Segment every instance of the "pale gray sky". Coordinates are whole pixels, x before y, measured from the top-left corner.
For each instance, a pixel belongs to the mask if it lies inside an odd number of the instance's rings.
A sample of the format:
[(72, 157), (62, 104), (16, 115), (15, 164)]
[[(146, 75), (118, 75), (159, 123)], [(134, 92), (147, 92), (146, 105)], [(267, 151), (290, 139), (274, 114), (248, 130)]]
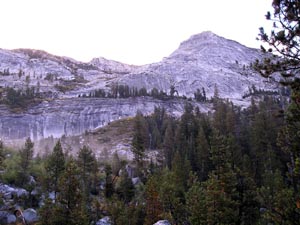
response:
[(159, 61), (176, 50), (181, 42), (187, 39), (192, 35), (209, 30), (223, 37), (235, 40), (249, 47), (259, 48), (261, 43), (255, 40), (260, 26), (264, 26), (267, 22), (264, 16), (268, 10), (272, 10), (271, 0), (216, 0), (212, 1), (204, 0), (0, 0), (0, 27), (1, 31), (0, 40), (0, 47), (5, 49), (26, 48), (41, 49), (53, 54), (71, 57), (85, 62), (100, 56), (130, 64), (140, 65)]

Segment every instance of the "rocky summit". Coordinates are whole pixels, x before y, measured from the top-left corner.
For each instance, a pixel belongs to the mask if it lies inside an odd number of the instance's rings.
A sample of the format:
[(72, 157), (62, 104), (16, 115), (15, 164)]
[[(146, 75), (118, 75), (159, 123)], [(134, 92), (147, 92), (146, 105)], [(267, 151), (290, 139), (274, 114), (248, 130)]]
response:
[[(93, 59), (88, 63), (82, 62), (66, 57), (55, 56), (40, 50), (24, 49), (10, 50), (0, 49), (0, 97), (5, 97), (5, 88), (9, 87), (18, 90), (34, 88), (40, 95), (40, 101), (21, 110), (12, 110), (4, 103), (0, 105), (0, 138), (5, 141), (22, 140), (29, 136), (34, 140), (37, 140), (51, 136), (55, 137), (75, 135), (103, 126), (112, 121), (122, 118), (134, 116), (138, 109), (146, 114), (151, 114), (156, 106), (165, 107), (168, 112), (176, 116), (182, 114), (186, 100), (194, 103), (203, 111), (209, 111), (209, 103), (200, 103), (193, 100), (196, 91), (201, 90), (205, 92), (208, 99), (212, 97), (216, 89), (221, 97), (243, 106), (249, 104), (249, 98), (243, 98), (249, 93), (249, 88), (254, 87), (258, 90), (272, 91), (277, 90), (278, 85), (276, 81), (264, 78), (254, 71), (250, 64), (266, 56), (260, 50), (249, 48), (231, 40), (219, 36), (211, 32), (204, 32), (193, 36), (180, 44), (179, 48), (170, 55), (159, 62), (142, 66), (129, 65), (114, 61), (105, 59), (101, 57)], [(116, 84), (138, 89), (144, 88), (149, 94), (154, 88), (163, 93), (169, 94), (172, 86), (177, 98), (167, 99), (155, 99), (151, 97), (138, 97), (118, 98), (120, 96), (100, 98), (82, 98), (82, 96), (88, 96), (100, 89), (107, 93)]]

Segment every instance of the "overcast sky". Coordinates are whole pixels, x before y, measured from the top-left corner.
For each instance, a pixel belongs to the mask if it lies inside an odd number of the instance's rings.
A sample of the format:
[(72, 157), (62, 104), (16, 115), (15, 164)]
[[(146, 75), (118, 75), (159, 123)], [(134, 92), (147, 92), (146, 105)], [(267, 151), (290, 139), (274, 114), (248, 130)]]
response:
[(212, 1), (204, 0), (0, 0), (0, 27), (1, 31), (0, 38), (0, 47), (5, 49), (26, 48), (41, 49), (53, 54), (71, 57), (85, 62), (100, 56), (130, 64), (140, 65), (159, 61), (177, 49), (180, 43), (194, 34), (209, 30), (223, 37), (235, 40), (249, 47), (259, 48), (261, 43), (255, 40), (258, 33), (258, 28), (266, 25), (265, 15), (268, 10), (272, 10), (271, 0), (216, 0)]

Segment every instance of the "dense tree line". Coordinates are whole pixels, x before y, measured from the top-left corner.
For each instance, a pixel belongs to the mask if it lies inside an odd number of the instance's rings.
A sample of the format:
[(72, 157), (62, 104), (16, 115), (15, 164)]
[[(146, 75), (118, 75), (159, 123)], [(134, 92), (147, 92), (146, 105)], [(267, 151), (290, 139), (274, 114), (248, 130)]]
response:
[[(285, 57), (277, 61), (267, 59), (261, 65), (257, 61), (256, 67), (265, 76), (269, 76), (275, 71), (280, 71), (284, 79), (284, 84), (290, 86), (291, 96), (289, 104), (282, 98), (266, 95), (260, 102), (252, 97), (250, 106), (244, 110), (235, 106), (230, 102), (219, 98), (216, 89), (213, 100), (213, 111), (209, 113), (202, 113), (190, 104), (186, 104), (184, 114), (178, 120), (166, 114), (164, 109), (156, 108), (152, 116), (144, 116), (139, 111), (134, 119), (134, 129), (132, 141), (133, 164), (129, 165), (114, 155), (112, 162), (105, 164), (101, 167), (90, 149), (86, 147), (81, 148), (76, 158), (64, 153), (59, 141), (51, 153), (43, 158), (32, 158), (33, 143), (28, 138), (23, 149), (7, 157), (5, 146), (0, 141), (0, 168), (4, 168), (0, 178), (5, 182), (22, 186), (35, 185), (30, 183), (30, 176), (34, 177), (43, 189), (42, 193), (49, 193), (40, 210), (40, 224), (87, 224), (105, 215), (109, 216), (114, 224), (152, 224), (160, 219), (167, 219), (173, 224), (296, 224), (300, 224), (300, 198), (299, 194), (300, 182), (300, 99), (299, 62), (299, 37), (300, 33), (299, 18), (300, 2), (293, 0), (273, 0), (274, 15), (267, 13), (267, 18), (280, 20), (269, 37), (262, 28), (260, 38)], [(160, 156), (149, 158), (147, 154), (155, 149)], [(135, 176), (141, 181), (134, 184), (130, 176)], [(24, 202), (31, 205), (35, 202), (29, 197)], [(134, 168), (134, 174), (128, 170), (130, 166)]]
[(19, 109), (23, 109), (37, 102), (40, 102), (40, 97), (41, 97), (38, 89), (33, 87), (26, 87), (24, 90), (11, 88), (12, 87), (9, 87), (5, 88), (2, 94), (2, 99), (0, 99), (1, 102), (7, 105), (11, 108)]
[[(177, 98), (182, 98), (187, 99), (187, 97), (185, 96), (180, 97), (174, 85), (170, 85), (170, 91), (166, 92), (162, 90), (158, 90), (157, 88), (153, 88), (149, 91), (144, 87), (143, 87), (139, 89), (136, 87), (131, 87), (127, 85), (119, 84), (113, 84), (108, 91), (100, 88), (93, 91), (87, 94), (78, 95), (80, 96), (78, 97), (89, 98), (125, 98), (147, 96), (162, 100), (167, 100)], [(204, 102), (208, 101), (204, 87), (203, 89), (202, 87), (201, 92), (198, 88), (194, 94), (194, 99), (199, 102)]]
[[(179, 120), (171, 118), (163, 113), (163, 109), (157, 109), (152, 116), (143, 118), (147, 133), (139, 138), (145, 137), (138, 145), (135, 140), (132, 145), (143, 152), (149, 148), (152, 136), (156, 134), (163, 158), (162, 162), (158, 162), (154, 173), (146, 178), (146, 190), (149, 184), (151, 192), (154, 196), (148, 196), (149, 204), (154, 204), (151, 213), (157, 213), (153, 220), (166, 217), (174, 224), (263, 224), (271, 223), (276, 224), (299, 224), (300, 218), (299, 204), (293, 178), (289, 174), (290, 156), (284, 149), (280, 143), (282, 131), (286, 129), (281, 107), (283, 103), (277, 99), (266, 95), (261, 103), (253, 103), (248, 109), (242, 110), (231, 103), (220, 99), (214, 99), (214, 113), (210, 115), (201, 113), (190, 105), (186, 106), (185, 112)], [(137, 122), (141, 123), (142, 119), (137, 116)], [(139, 153), (137, 158), (139, 163), (141, 154)], [(158, 118), (164, 118), (159, 122)], [(137, 135), (142, 133), (141, 129)], [(152, 207), (146, 204), (147, 208)], [(153, 209), (161, 210), (157, 212)]]
[[(299, 184), (298, 161), (293, 161), (290, 152), (297, 151), (298, 144), (293, 124), (295, 116), (300, 109), (290, 105), (285, 117), (282, 110), (287, 103), (271, 96), (266, 96), (259, 102), (252, 99), (251, 105), (245, 109), (234, 106), (231, 102), (221, 99), (216, 95), (213, 100), (213, 112), (202, 113), (190, 104), (186, 104), (184, 114), (179, 118), (170, 117), (163, 108), (156, 108), (152, 115), (144, 116), (139, 111), (134, 119), (134, 129), (132, 141), (133, 163), (122, 161), (116, 153), (110, 162), (99, 162), (91, 150), (87, 146), (82, 147), (76, 156), (67, 155), (59, 140), (49, 155), (33, 158), (33, 144), (29, 138), (22, 149), (6, 158), (4, 145), (0, 143), (0, 167), (5, 169), (0, 178), (3, 182), (23, 187), (29, 190), (40, 190), (40, 195), (31, 195), (23, 200), (26, 205), (38, 208), (41, 217), (40, 224), (86, 224), (108, 215), (115, 224), (152, 224), (160, 219), (167, 219), (173, 224), (299, 224), (300, 219), (298, 191)], [(43, 207), (39, 208), (40, 196), (46, 196)], [(156, 157), (148, 157), (152, 151), (157, 153)], [(139, 182), (133, 183), (136, 178)], [(129, 166), (133, 172), (128, 171)]]
[(145, 87), (139, 89), (136, 87), (131, 87), (127, 85), (119, 84), (113, 84), (110, 88), (109, 92), (103, 89), (98, 89), (93, 91), (88, 94), (83, 94), (78, 96), (80, 97), (89, 98), (94, 98), (92, 97), (99, 98), (128, 98), (133, 97), (150, 96), (155, 98), (164, 100), (165, 99), (170, 99), (171, 95), (172, 94), (169, 95), (166, 93), (155, 88), (153, 88), (149, 93)]

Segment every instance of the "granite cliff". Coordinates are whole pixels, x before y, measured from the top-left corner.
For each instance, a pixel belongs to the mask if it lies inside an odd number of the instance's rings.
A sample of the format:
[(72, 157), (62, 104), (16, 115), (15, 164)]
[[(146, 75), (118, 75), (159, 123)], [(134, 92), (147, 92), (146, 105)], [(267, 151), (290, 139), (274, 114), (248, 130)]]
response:
[[(186, 100), (179, 98), (165, 101), (146, 97), (139, 97), (123, 99), (101, 98), (78, 98), (78, 95), (88, 94), (98, 89), (109, 90), (113, 84), (124, 84), (130, 87), (145, 88), (149, 91), (155, 88), (166, 93), (170, 92), (170, 86), (174, 87), (178, 96), (193, 97), (197, 89), (205, 90), (207, 98), (211, 97), (217, 87), (220, 97), (226, 98), (241, 106), (249, 105), (249, 99), (243, 97), (253, 85), (259, 90), (273, 91), (278, 89), (278, 83), (274, 80), (264, 79), (252, 69), (251, 64), (257, 59), (264, 57), (260, 50), (249, 48), (231, 40), (218, 36), (211, 32), (204, 32), (193, 36), (180, 44), (179, 48), (160, 62), (142, 66), (129, 65), (102, 58), (96, 58), (87, 63), (77, 61), (70, 58), (51, 55), (43, 51), (27, 49), (8, 50), (0, 49), (0, 90), (10, 87), (17, 89), (28, 87), (34, 87), (46, 96), (40, 104), (32, 106), (20, 112), (13, 113), (4, 105), (0, 105), (0, 138), (6, 141), (22, 140), (28, 136), (35, 140), (42, 139), (50, 136), (57, 137), (64, 135), (70, 136), (81, 134), (88, 130), (92, 130), (105, 125), (112, 121), (122, 118), (131, 117), (139, 110), (146, 114), (153, 112), (155, 106), (165, 107), (167, 111), (177, 116), (181, 114)], [(209, 110), (209, 104), (202, 104), (191, 101), (203, 111)]]

